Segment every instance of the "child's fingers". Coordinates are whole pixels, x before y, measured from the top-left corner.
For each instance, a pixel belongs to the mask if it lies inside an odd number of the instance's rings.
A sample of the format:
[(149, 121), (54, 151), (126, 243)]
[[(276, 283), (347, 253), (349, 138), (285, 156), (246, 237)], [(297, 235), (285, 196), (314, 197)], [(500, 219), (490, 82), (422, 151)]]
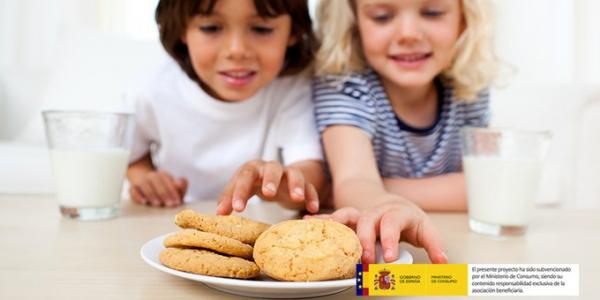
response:
[(255, 183), (259, 178), (259, 172), (256, 167), (248, 166), (243, 169), (237, 176), (233, 192), (232, 206), (234, 210), (239, 212), (243, 211), (249, 198), (254, 194)]
[(235, 185), (237, 176), (239, 172), (236, 172), (232, 178), (229, 181), (223, 191), (219, 197), (217, 208), (217, 215), (227, 215), (231, 214), (233, 208), (232, 205), (233, 192)]
[(267, 197), (272, 197), (276, 196), (283, 174), (284, 170), (282, 166), (279, 162), (271, 161), (264, 164), (263, 169), (263, 177), (261, 190), (263, 195)]
[(322, 214), (306, 215), (302, 218), (306, 219), (315, 218), (327, 220), (332, 220), (339, 223), (343, 224), (355, 230), (357, 221), (360, 217), (360, 212), (356, 209), (352, 207), (346, 207), (337, 210), (331, 214)]
[(135, 185), (131, 185), (129, 190), (131, 198), (134, 202), (141, 204), (146, 204), (146, 201), (141, 193)]
[(313, 215), (306, 215), (302, 218), (305, 219), (316, 218), (326, 220), (330, 220), (331, 218), (331, 214), (315, 214)]
[(422, 229), (419, 233), (420, 235), (418, 239), (422, 241), (424, 249), (425, 249), (432, 263), (441, 264), (448, 263), (448, 259), (443, 249), (442, 243), (438, 233), (434, 226), (427, 220), (425, 220), (422, 225)]
[(314, 213), (318, 212), (319, 208), (319, 203), (318, 194), (315, 187), (311, 184), (307, 182), (305, 190), (306, 190), (307, 194), (305, 207), (309, 212)]
[(383, 213), (380, 223), (380, 236), (382, 251), (384, 258), (384, 262), (390, 262), (396, 260), (398, 257), (398, 246), (400, 239), (401, 232), (404, 230), (407, 225), (406, 219), (411, 216), (399, 216), (393, 212)]
[(162, 182), (163, 186), (165, 190), (165, 196), (163, 196), (172, 202), (178, 202), (179, 198), (179, 194), (175, 183), (175, 179), (167, 173), (163, 172), (159, 172), (158, 175)]
[(297, 202), (301, 202), (305, 200), (305, 181), (304, 176), (301, 171), (294, 168), (289, 168), (285, 171), (287, 178), (287, 182), (290, 195), (291, 199)]
[(335, 221), (346, 225), (356, 231), (356, 225), (361, 215), (360, 211), (353, 207), (346, 207), (339, 209), (332, 214), (331, 215), (331, 219)]
[(175, 183), (179, 196), (182, 201), (184, 197), (187, 192), (188, 186), (188, 180), (185, 178), (183, 177), (176, 180)]
[(142, 181), (137, 184), (137, 185), (142, 193), (144, 198), (147, 200), (145, 204), (148, 205), (152, 205), (155, 203), (161, 204), (160, 203), (152, 185), (149, 180), (142, 180)]
[(233, 181), (230, 181), (224, 190), (219, 197), (217, 208), (217, 214), (220, 215), (227, 215), (231, 214), (233, 208), (232, 207), (232, 198), (234, 183)]
[(379, 222), (379, 214), (374, 212), (369, 212), (362, 215), (359, 219), (357, 223), (356, 231), (359, 239), (363, 248), (363, 252), (362, 259), (363, 263), (367, 264), (376, 262), (375, 244), (377, 231), (378, 230), (377, 226)]
[(156, 197), (152, 200), (158, 200), (163, 203), (165, 199), (167, 194), (166, 188), (163, 186), (162, 179), (158, 174), (159, 173), (153, 173), (149, 175), (148, 174), (148, 179)]
[[(170, 192), (168, 185), (168, 181), (160, 173), (156, 173), (149, 176), (149, 178), (156, 193), (160, 202), (159, 205), (165, 204), (167, 203), (171, 203), (173, 197)], [(152, 206), (155, 206), (154, 202)]]
[(168, 174), (160, 171), (159, 175), (162, 180), (163, 187), (166, 191), (166, 195), (163, 199), (166, 206), (168, 207), (172, 207), (176, 206), (180, 204), (182, 199), (179, 194), (176, 183), (175, 179)]

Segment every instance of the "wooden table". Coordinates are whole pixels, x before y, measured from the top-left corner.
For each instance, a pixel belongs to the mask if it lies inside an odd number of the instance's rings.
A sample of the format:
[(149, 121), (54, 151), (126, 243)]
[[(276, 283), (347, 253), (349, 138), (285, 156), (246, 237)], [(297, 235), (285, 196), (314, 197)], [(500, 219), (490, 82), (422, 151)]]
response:
[[(150, 208), (124, 202), (121, 216), (112, 220), (89, 222), (74, 221), (61, 218), (54, 200), (51, 196), (0, 195), (0, 299), (235, 299), (240, 297), (226, 294), (207, 287), (202, 284), (165, 274), (146, 265), (139, 256), (139, 250), (143, 243), (157, 236), (177, 229), (173, 222), (173, 217), (179, 209)], [(565, 210), (549, 208), (536, 209), (533, 223), (525, 237), (495, 238), (472, 233), (468, 231), (466, 214), (437, 213), (430, 214), (443, 236), (448, 255), (451, 263), (561, 263), (580, 264), (580, 298), (600, 299), (600, 210)], [(294, 213), (281, 210), (276, 205), (259, 204), (251, 206), (243, 215), (255, 219), (272, 223), (295, 217)], [(202, 212), (214, 213), (216, 205), (211, 201), (193, 203), (185, 206)], [(415, 258), (415, 263), (429, 263), (425, 254), (422, 250), (405, 245)], [(354, 289), (338, 294), (323, 299), (347, 299), (353, 297)]]

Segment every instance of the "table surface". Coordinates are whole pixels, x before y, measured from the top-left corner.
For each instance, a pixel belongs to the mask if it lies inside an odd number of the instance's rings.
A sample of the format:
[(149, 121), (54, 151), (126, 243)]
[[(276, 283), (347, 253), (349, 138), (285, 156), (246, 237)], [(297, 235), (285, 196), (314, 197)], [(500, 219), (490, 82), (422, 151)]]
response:
[[(144, 207), (127, 201), (123, 202), (121, 215), (117, 218), (103, 221), (85, 222), (62, 219), (52, 196), (12, 195), (0, 195), (0, 299), (37, 299), (41, 298), (92, 299), (233, 299), (241, 298), (214, 290), (200, 283), (176, 277), (159, 271), (149, 266), (140, 258), (139, 250), (145, 242), (157, 236), (177, 230), (173, 222), (174, 216), (181, 208), (170, 209)], [(580, 298), (598, 299), (600, 295), (600, 210), (567, 210), (555, 208), (537, 208), (530, 229), (525, 236), (500, 238), (484, 236), (468, 231), (467, 216), (463, 213), (434, 213), (430, 215), (443, 237), (450, 263), (543, 263), (580, 264)], [(299, 216), (292, 212), (282, 210), (274, 204), (257, 203), (249, 206), (242, 215), (257, 220), (272, 223)], [(214, 201), (204, 201), (188, 204), (184, 207), (207, 213), (214, 213), (216, 205)], [(424, 251), (403, 243), (403, 247), (413, 254), (416, 263), (429, 263)], [(322, 299), (347, 299), (354, 296), (354, 288), (343, 292)], [(419, 297), (413, 299), (425, 299), (429, 297)]]

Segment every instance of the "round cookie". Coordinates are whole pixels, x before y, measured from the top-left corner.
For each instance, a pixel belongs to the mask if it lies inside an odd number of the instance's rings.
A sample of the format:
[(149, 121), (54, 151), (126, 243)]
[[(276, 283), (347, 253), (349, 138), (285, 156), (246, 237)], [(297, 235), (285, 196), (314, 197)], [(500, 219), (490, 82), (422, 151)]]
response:
[(197, 213), (192, 210), (183, 210), (176, 215), (175, 220), (175, 224), (183, 228), (191, 228), (235, 239), (247, 244), (253, 245), (255, 241), (261, 233), (271, 226), (270, 225), (254, 221), (238, 216), (221, 216), (209, 215)]
[(255, 263), (238, 257), (228, 257), (211, 252), (206, 250), (194, 249), (167, 248), (160, 253), (159, 259), (162, 264), (170, 268), (186, 272), (203, 275), (222, 277), (246, 279), (255, 277), (259, 275), (260, 271)]
[(253, 256), (256, 263), (264, 273), (275, 279), (290, 281), (313, 281), (352, 278), (362, 253), (360, 242), (354, 231), (342, 224), (332, 221), (313, 218), (306, 220), (295, 220), (285, 221), (273, 226), (261, 234), (255, 243)]
[(206, 232), (202, 232), (194, 229), (185, 229), (167, 237), (163, 243), (165, 247), (188, 248), (201, 248), (211, 250), (223, 254), (250, 259), (252, 258), (253, 247), (234, 239)]

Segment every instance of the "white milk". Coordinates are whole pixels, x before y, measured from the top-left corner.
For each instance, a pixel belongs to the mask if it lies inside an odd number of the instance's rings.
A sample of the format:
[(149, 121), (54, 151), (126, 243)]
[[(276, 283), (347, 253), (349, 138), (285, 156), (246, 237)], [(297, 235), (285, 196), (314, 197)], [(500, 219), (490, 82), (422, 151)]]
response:
[(469, 218), (482, 222), (500, 225), (517, 226), (528, 225), (543, 166), (542, 160), (506, 158), (478, 156), (464, 156), (463, 161), (464, 171), (466, 179), (469, 213)]
[(98, 150), (51, 150), (51, 155), (56, 185), (56, 192), (58, 201), (61, 206), (82, 208), (91, 207), (107, 207), (115, 204), (119, 202), (121, 197), (121, 191), (126, 170), (128, 163), (129, 151), (123, 149), (115, 148), (114, 149)]

